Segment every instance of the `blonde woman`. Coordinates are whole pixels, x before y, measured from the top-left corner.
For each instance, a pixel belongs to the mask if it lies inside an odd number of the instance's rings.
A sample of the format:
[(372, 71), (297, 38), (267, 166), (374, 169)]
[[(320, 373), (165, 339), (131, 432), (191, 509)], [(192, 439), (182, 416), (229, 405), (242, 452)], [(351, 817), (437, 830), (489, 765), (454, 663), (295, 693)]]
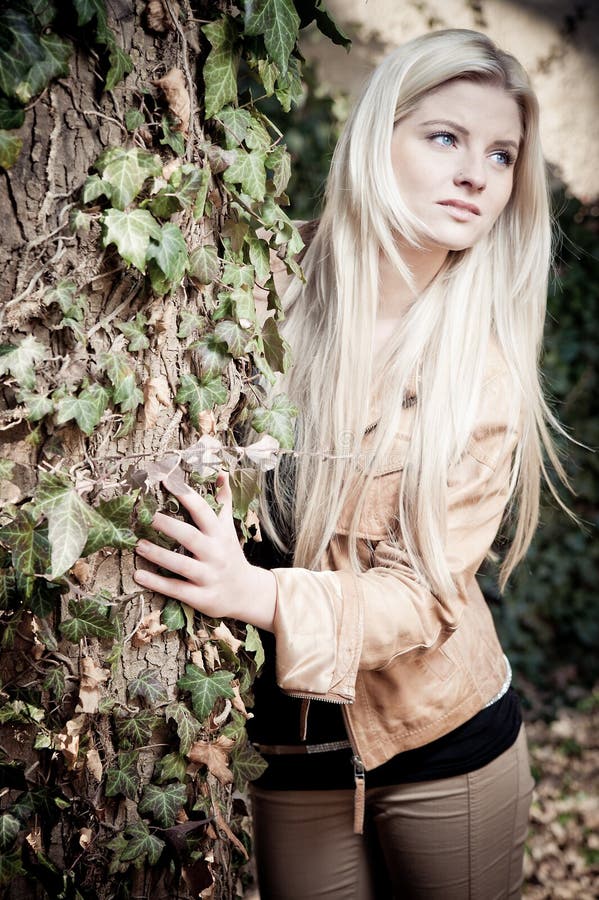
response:
[(520, 896), (523, 850), (532, 785), (518, 699), (510, 686), (511, 674), (475, 576), (510, 508), (514, 536), (503, 566), (502, 585), (527, 548), (536, 524), (543, 448), (560, 471), (546, 426), (555, 425), (540, 390), (537, 365), (544, 317), (550, 249), (549, 211), (536, 99), (520, 63), (477, 32), (449, 29), (418, 38), (393, 52), (372, 74), (335, 150), (322, 218), (306, 237), (305, 283), (293, 279), (285, 294), (285, 332), (295, 362), (281, 385), (299, 409), (295, 456), (281, 462), (262, 494), (262, 525), (267, 539), (251, 563), (238, 548), (226, 475), (220, 478), (220, 515), (191, 490), (179, 496), (197, 527), (157, 514), (155, 526), (188, 549), (185, 557), (142, 541), (137, 550), (147, 560), (174, 572), (174, 579), (139, 570), (137, 582), (215, 616), (231, 616), (269, 631), (267, 669), (257, 688), (252, 737), (270, 765), (253, 790), (257, 865), (262, 900), (365, 900), (401, 897), (429, 900), (496, 900)]

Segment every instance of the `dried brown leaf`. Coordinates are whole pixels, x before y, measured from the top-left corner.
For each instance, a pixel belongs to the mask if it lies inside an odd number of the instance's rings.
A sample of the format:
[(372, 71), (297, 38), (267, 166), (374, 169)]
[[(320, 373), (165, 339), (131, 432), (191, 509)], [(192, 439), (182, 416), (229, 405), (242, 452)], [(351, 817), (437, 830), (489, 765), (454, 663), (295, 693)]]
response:
[(215, 741), (198, 741), (193, 744), (188, 754), (189, 759), (194, 763), (206, 765), (208, 769), (219, 781), (223, 785), (233, 783), (233, 774), (228, 766), (230, 750), (235, 746), (235, 741), (221, 734)]
[(157, 423), (159, 418), (161, 406), (167, 407), (170, 403), (170, 393), (167, 379), (161, 376), (147, 379), (143, 386), (144, 404), (144, 424), (147, 429), (153, 428)]
[(160, 610), (153, 610), (143, 618), (139, 626), (132, 639), (132, 646), (139, 648), (149, 643), (158, 635), (167, 630), (167, 626), (160, 622)]
[(101, 694), (100, 686), (110, 677), (110, 670), (104, 668), (100, 666), (90, 657), (83, 657), (81, 660), (81, 672), (79, 692), (79, 704), (78, 711), (85, 713), (96, 713), (99, 708), (99, 702)]
[(173, 30), (174, 26), (168, 11), (161, 0), (148, 0), (146, 7), (146, 22), (149, 29), (159, 33), (164, 33), (168, 31)]
[(234, 654), (237, 654), (239, 650), (243, 645), (243, 641), (236, 638), (228, 627), (225, 622), (221, 621), (219, 625), (213, 630), (212, 637), (222, 641), (228, 646), (230, 647)]
[(177, 68), (173, 68), (164, 76), (153, 83), (157, 86), (160, 87), (164, 94), (171, 113), (179, 120), (179, 124), (175, 125), (175, 129), (187, 133), (189, 125), (190, 111), (190, 100), (185, 81), (185, 77), (183, 71)]
[(99, 753), (96, 748), (92, 748), (86, 752), (86, 765), (87, 769), (97, 782), (101, 782), (103, 775), (103, 768)]

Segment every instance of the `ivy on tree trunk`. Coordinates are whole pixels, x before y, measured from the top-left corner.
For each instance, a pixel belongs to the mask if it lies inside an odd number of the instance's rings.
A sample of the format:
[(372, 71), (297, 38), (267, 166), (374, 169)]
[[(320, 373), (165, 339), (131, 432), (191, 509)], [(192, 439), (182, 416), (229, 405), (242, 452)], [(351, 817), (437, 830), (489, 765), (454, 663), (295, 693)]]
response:
[[(256, 530), (256, 446), (246, 451), (236, 446), (236, 429), (249, 426), (268, 435), (266, 459), (292, 445), (294, 409), (282, 394), (270, 402), (263, 387), (288, 363), (287, 349), (276, 328), (282, 312), (269, 263), (274, 252), (295, 272), (302, 238), (284, 210), (290, 165), (280, 134), (260, 109), (259, 98), (275, 95), (285, 110), (302, 95), (298, 32), (312, 21), (337, 42), (346, 43), (319, 0), (294, 4), (291, 0), (148, 0), (69, 0), (9, 0), (0, 13), (0, 151), (3, 233), (0, 327), (0, 625), (0, 884), (7, 898), (232, 898), (241, 894), (250, 841), (243, 790), (265, 765), (247, 741), (244, 725), (263, 651), (255, 628), (205, 619), (180, 603), (142, 592), (132, 579), (135, 540), (150, 535), (162, 475), (176, 466), (210, 500), (218, 464), (230, 465), (240, 536), (251, 539)], [(269, 317), (261, 325), (253, 302), (256, 282), (268, 295)]]

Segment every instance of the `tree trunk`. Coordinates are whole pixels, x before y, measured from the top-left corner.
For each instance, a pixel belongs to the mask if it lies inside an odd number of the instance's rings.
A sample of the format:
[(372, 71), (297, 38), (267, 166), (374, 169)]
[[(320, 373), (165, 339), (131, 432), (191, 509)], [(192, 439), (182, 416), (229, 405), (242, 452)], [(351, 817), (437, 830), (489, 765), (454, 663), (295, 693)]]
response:
[[(190, 8), (175, 2), (146, 3), (111, 0), (109, 23), (134, 62), (133, 72), (110, 92), (99, 93), (98, 71), (106, 62), (79, 42), (70, 60), (70, 75), (52, 82), (35, 101), (20, 132), (24, 146), (15, 167), (2, 173), (0, 201), (3, 209), (2, 292), (4, 338), (13, 348), (31, 336), (48, 351), (42, 365), (35, 365), (35, 383), (24, 384), (14, 372), (3, 387), (1, 457), (14, 463), (14, 480), (2, 482), (6, 524), (19, 506), (38, 497), (40, 472), (69, 476), (79, 497), (91, 508), (134, 488), (146, 463), (187, 446), (200, 436), (175, 400), (180, 375), (191, 371), (192, 356), (178, 334), (182, 312), (205, 313), (205, 297), (188, 286), (160, 295), (150, 289), (142, 272), (125, 264), (112, 245), (99, 252), (101, 208), (90, 208), (72, 223), (90, 167), (107, 148), (123, 146), (156, 149), (156, 110), (168, 112), (169, 100), (155, 83), (171, 69), (183, 72), (193, 111), (194, 87), (190, 80), (199, 50), (197, 24), (182, 24)], [(80, 560), (65, 577), (42, 581), (43, 569), (21, 573), (36, 602), (5, 612), (1, 677), (9, 708), (0, 727), (5, 825), (21, 824), (17, 847), (4, 855), (5, 897), (134, 897), (161, 898), (236, 895), (235, 871), (231, 864), (232, 789), (184, 758), (163, 708), (178, 698), (177, 683), (190, 659), (209, 673), (218, 663), (218, 647), (197, 624), (168, 631), (157, 615), (165, 602), (139, 590), (132, 579), (133, 553), (124, 540), (122, 549), (109, 544)], [(118, 377), (110, 382), (103, 354), (118, 358), (130, 368), (119, 395), (88, 435), (78, 419), (24, 419), (21, 391), (33, 389), (37, 397), (81, 397), (88, 383), (118, 392)], [(170, 752), (179, 773), (187, 767), (187, 803), (199, 826), (189, 832), (195, 857), (186, 851), (183, 802), (175, 798), (176, 815), (137, 811), (137, 805), (160, 759)], [(221, 213), (216, 193), (210, 215), (194, 220), (187, 208), (170, 219), (181, 228), (189, 245), (214, 244)], [(205, 429), (216, 433), (226, 428), (236, 401), (231, 379), (229, 370), (230, 402), (221, 405)], [(62, 283), (73, 302), (80, 296), (81, 320), (69, 315), (50, 292)], [(127, 134), (125, 112), (144, 105), (151, 110), (150, 121)], [(149, 722), (146, 736), (126, 739), (117, 725), (137, 721), (140, 712)], [(90, 597), (95, 604), (95, 626), (67, 626)], [(53, 515), (32, 509), (32, 524), (41, 542), (48, 541), (47, 526)], [(186, 153), (191, 163), (203, 138), (196, 115)], [(8, 536), (2, 570), (10, 588), (9, 551), (18, 552)], [(132, 778), (132, 788), (108, 791), (111, 781)], [(21, 798), (34, 805), (27, 813), (9, 806)], [(105, 611), (109, 638), (103, 637), (97, 609)], [(162, 150), (162, 162), (180, 165), (175, 154)], [(135, 390), (144, 392), (145, 406), (131, 403)], [(149, 6), (160, 20), (148, 29)], [(143, 324), (136, 334), (127, 329), (137, 318)], [(212, 3), (208, 19), (214, 19), (221, 4)], [(141, 837), (134, 827), (142, 820), (147, 826)], [(166, 788), (182, 783), (163, 776)], [(150, 722), (148, 714), (162, 711), (162, 717)], [(127, 771), (127, 752), (135, 759)]]

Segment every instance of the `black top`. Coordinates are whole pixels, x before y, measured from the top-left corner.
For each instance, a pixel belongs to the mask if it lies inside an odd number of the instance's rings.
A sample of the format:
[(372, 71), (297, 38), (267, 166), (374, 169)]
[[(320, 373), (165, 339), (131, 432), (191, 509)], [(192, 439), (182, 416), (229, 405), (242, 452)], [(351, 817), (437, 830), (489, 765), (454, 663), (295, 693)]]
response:
[[(373, 787), (446, 778), (476, 770), (489, 763), (510, 747), (517, 737), (522, 721), (519, 698), (511, 687), (501, 698), (449, 733), (423, 746), (400, 753), (384, 764), (366, 773), (366, 787)], [(316, 744), (348, 740), (341, 704), (317, 700), (310, 701), (307, 716), (306, 740), (301, 741), (301, 729), (305, 711), (300, 700), (284, 694), (277, 686), (275, 675), (275, 641), (272, 634), (260, 631), (267, 657), (264, 668), (254, 687), (255, 705), (253, 709), (254, 717), (246, 723), (250, 740), (263, 745), (287, 745)], [(279, 790), (309, 790), (353, 788), (354, 784), (351, 748), (323, 752), (278, 755), (262, 753), (270, 766), (255, 783), (261, 788)], [(290, 560), (280, 555), (266, 538), (261, 542), (246, 547), (248, 557), (253, 564), (269, 568), (290, 565)]]

